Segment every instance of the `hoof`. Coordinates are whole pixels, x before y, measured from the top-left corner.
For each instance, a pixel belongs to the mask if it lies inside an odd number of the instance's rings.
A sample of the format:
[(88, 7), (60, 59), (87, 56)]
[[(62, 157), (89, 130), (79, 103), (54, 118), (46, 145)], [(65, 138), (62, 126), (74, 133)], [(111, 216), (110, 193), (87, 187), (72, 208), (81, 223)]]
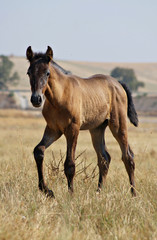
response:
[(136, 197), (137, 196), (135, 191), (133, 191), (132, 193), (131, 191), (132, 197)]
[(96, 194), (99, 195), (101, 191), (101, 188), (99, 188), (96, 190)]
[(134, 187), (131, 187), (131, 191), (132, 197), (136, 197), (136, 192)]
[(54, 194), (52, 190), (47, 189), (45, 192), (47, 198), (55, 198)]

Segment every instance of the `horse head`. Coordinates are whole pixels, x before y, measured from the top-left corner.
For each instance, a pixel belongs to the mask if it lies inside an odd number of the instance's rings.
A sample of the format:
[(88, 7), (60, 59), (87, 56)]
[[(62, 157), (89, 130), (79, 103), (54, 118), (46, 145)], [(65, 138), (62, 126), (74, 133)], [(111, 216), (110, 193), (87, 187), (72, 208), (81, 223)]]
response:
[(49, 45), (45, 54), (39, 53), (34, 53), (32, 50), (31, 46), (29, 46), (26, 51), (26, 56), (30, 64), (30, 65), (27, 72), (28, 76), (29, 76), (32, 94), (31, 97), (31, 102), (34, 107), (40, 107), (42, 104), (43, 100), (43, 96), (47, 86), (48, 80), (50, 78), (51, 72), (50, 74), (49, 64), (53, 58), (53, 52), (50, 46), (49, 48)]

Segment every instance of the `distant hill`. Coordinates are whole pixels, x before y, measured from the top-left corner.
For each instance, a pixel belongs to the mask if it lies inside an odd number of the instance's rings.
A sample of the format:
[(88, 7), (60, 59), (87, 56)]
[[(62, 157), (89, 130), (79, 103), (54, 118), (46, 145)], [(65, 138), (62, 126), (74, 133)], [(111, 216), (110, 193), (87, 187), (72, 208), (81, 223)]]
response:
[[(130, 68), (134, 69), (134, 70), (139, 81), (143, 81), (145, 84), (145, 88), (141, 88), (139, 92), (146, 92), (151, 93), (157, 95), (157, 63), (101, 63), (87, 62), (65, 61), (60, 61), (56, 60), (57, 63), (67, 70), (69, 70), (74, 74), (83, 77), (88, 77), (94, 74), (99, 73), (109, 75), (112, 69), (116, 67), (123, 67)], [(27, 60), (23, 57), (10, 57), (10, 59), (14, 62), (14, 66), (15, 65), (13, 70), (18, 72), (20, 76), (20, 81), (18, 86), (17, 86), (13, 88), (20, 89), (30, 89), (29, 82), (27, 75), (26, 76), (27, 69), (29, 65)]]
[[(140, 89), (140, 93), (134, 96), (134, 101), (136, 109), (140, 115), (150, 115), (157, 116), (157, 63), (100, 63), (86, 62), (64, 61), (55, 61), (60, 65), (67, 70), (69, 70), (74, 74), (83, 77), (88, 77), (94, 74), (100, 73), (104, 74), (109, 75), (112, 69), (116, 67), (122, 67), (129, 68), (133, 68), (139, 81), (143, 81), (145, 83), (145, 87)], [(13, 71), (17, 71), (19, 73), (20, 79), (18, 86), (10, 86), (10, 90), (13, 90), (13, 92), (8, 91), (4, 92), (0, 92), (0, 108), (6, 109), (7, 108), (13, 108), (37, 110), (33, 108), (30, 102), (31, 91), (28, 77), (26, 74), (29, 64), (27, 60), (23, 57), (9, 57), (14, 63), (14, 67)]]

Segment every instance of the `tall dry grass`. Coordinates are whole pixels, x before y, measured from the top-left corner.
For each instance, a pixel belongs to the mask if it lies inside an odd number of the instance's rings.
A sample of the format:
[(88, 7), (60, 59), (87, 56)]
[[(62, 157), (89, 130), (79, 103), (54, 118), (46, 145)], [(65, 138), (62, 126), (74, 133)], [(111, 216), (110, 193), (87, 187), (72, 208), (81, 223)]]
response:
[(0, 111), (0, 134), (1, 138), (0, 145), (0, 239), (35, 239), (72, 240), (79, 239), (84, 240), (107, 239), (133, 239), (138, 240), (153, 239), (157, 239), (157, 154), (156, 146), (157, 132), (157, 122), (150, 121), (141, 123), (139, 128), (137, 129), (129, 125), (129, 137), (130, 143), (135, 153), (136, 171), (136, 178), (137, 198), (131, 198), (128, 177), (121, 159), (119, 147), (108, 130), (106, 136), (107, 144), (112, 160), (105, 187), (100, 195), (96, 195), (97, 177), (98, 170), (96, 167), (96, 156), (92, 146), (88, 132), (81, 132), (79, 137), (76, 156), (77, 173), (74, 181), (75, 192), (72, 198), (67, 191), (67, 185), (63, 170), (64, 155), (66, 149), (64, 137), (55, 143), (46, 151), (44, 164), (45, 176), (49, 187), (53, 189), (56, 199), (48, 199), (38, 190), (37, 173), (35, 164), (32, 152), (34, 147), (40, 140), (42, 136), (45, 124), (42, 118), (23, 115), (21, 113), (13, 111), (9, 112)]

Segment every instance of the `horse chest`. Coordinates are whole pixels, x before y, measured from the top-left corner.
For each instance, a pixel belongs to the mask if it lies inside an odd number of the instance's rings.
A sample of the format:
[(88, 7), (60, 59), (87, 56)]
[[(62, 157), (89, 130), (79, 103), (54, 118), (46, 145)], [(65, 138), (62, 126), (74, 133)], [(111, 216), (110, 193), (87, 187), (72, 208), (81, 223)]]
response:
[(46, 121), (48, 126), (50, 127), (48, 128), (58, 131), (58, 130), (63, 133), (64, 133), (65, 128), (69, 125), (70, 121), (69, 115), (68, 115), (66, 111), (61, 111), (56, 109), (50, 108), (48, 108), (43, 111), (43, 115)]

